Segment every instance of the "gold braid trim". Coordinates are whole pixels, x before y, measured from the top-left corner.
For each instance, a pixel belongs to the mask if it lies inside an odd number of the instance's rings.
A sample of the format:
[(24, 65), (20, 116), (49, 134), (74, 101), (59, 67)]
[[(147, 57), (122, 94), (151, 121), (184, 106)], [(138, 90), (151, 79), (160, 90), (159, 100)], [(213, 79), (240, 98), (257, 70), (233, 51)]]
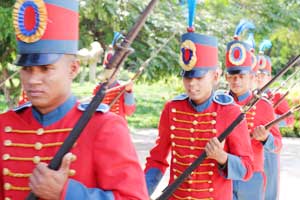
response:
[(33, 149), (39, 150), (45, 147), (53, 147), (60, 146), (64, 143), (62, 142), (49, 143), (43, 144), (38, 142), (34, 144), (17, 143), (13, 143), (9, 141), (5, 141), (4, 145), (6, 146), (15, 147), (34, 148)]
[(10, 133), (27, 134), (34, 134), (41, 135), (45, 134), (56, 133), (69, 132), (73, 129), (71, 128), (57, 129), (49, 130), (45, 130), (41, 128), (36, 130), (26, 130), (12, 129), (12, 127), (5, 127), (5, 131), (6, 133)]
[(188, 140), (193, 142), (194, 141), (208, 141), (212, 138), (198, 138), (186, 137), (176, 136), (173, 134), (171, 134), (171, 138), (174, 139)]
[(30, 187), (25, 187), (15, 186), (9, 183), (5, 183), (3, 186), (5, 190), (10, 190), (23, 191), (27, 191), (31, 190)]
[(192, 146), (180, 145), (173, 143), (172, 145), (173, 147), (186, 148), (192, 150), (196, 149), (199, 150), (204, 150), (205, 148), (204, 147)]
[[(193, 171), (191, 174), (192, 175), (208, 175), (212, 176), (213, 174), (213, 172), (212, 171), (208, 171), (198, 172)], [(183, 172), (179, 170), (174, 168), (173, 171), (178, 173), (180, 174), (184, 173)]]
[(214, 190), (212, 188), (200, 189), (185, 188), (183, 188), (179, 187), (178, 190), (190, 192), (211, 192)]
[(182, 200), (215, 200), (211, 197), (207, 198), (196, 198), (189, 196), (185, 197), (181, 197), (174, 194), (172, 196), (177, 199)]
[(32, 174), (30, 173), (16, 173), (12, 172), (8, 169), (7, 168), (3, 168), (3, 175), (17, 178), (27, 178)]
[(187, 131), (192, 133), (197, 132), (203, 133), (207, 132), (211, 132), (215, 134), (216, 132), (217, 134), (217, 130), (215, 129), (199, 129), (189, 128), (171, 127), (171, 130), (176, 130)]
[(215, 120), (207, 121), (195, 121), (197, 120), (191, 121), (178, 119), (174, 117), (173, 120), (173, 121), (178, 122), (190, 124), (196, 125), (209, 124), (216, 124), (216, 121)]
[(187, 115), (196, 117), (205, 116), (213, 116), (213, 117), (217, 116), (217, 113), (216, 112), (208, 113), (191, 113), (177, 110), (174, 108), (170, 110), (174, 113), (175, 113)]

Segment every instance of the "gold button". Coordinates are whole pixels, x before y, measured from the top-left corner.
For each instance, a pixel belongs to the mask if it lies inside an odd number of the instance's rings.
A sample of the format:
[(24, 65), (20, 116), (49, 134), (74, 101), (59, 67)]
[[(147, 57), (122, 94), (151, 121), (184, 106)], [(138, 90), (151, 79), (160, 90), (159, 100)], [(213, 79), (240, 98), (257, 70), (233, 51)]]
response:
[(4, 142), (4, 146), (11, 146), (12, 143), (11, 140), (5, 140)]
[(177, 177), (178, 176), (174, 175), (174, 179), (177, 179)]
[(176, 151), (172, 151), (172, 154), (175, 155), (176, 155)]
[(177, 120), (176, 117), (173, 117), (173, 120), (176, 121)]
[(192, 133), (195, 131), (192, 127), (190, 130), (191, 134)]
[(188, 184), (193, 184), (193, 181), (192, 180), (188, 180)]
[(218, 113), (214, 112), (213, 111), (212, 116), (216, 117), (218, 115), (216, 114)]
[(173, 108), (172, 107), (171, 112), (175, 113), (177, 111), (175, 110), (177, 109)]
[(175, 130), (175, 126), (173, 125), (171, 126), (170, 127), (171, 130)]
[(174, 163), (178, 162), (177, 161), (174, 157), (173, 162)]
[(5, 132), (8, 133), (12, 131), (12, 127), (8, 126), (7, 125), (4, 129)]
[(209, 188), (209, 192), (213, 192), (215, 190), (213, 188)]
[(213, 167), (216, 165), (214, 163), (210, 163), (210, 166)]
[(190, 154), (189, 157), (189, 158), (193, 158), (194, 156)]
[(4, 186), (5, 191), (6, 190), (10, 190), (11, 188), (11, 184), (9, 183), (5, 183)]
[(213, 171), (209, 171), (208, 173), (211, 177), (213, 175)]
[(36, 132), (37, 135), (43, 135), (44, 133), (44, 129), (43, 128), (39, 128)]
[(38, 164), (40, 161), (42, 159), (38, 156), (34, 156), (33, 158), (33, 162), (36, 164)]
[(74, 176), (76, 174), (76, 170), (72, 169), (70, 169), (69, 172), (69, 176)]
[(254, 116), (257, 114), (254, 112), (251, 114)]
[(76, 159), (77, 161), (77, 156), (74, 154), (72, 154), (71, 159), (71, 160), (73, 163)]
[(8, 160), (10, 157), (10, 155), (8, 154), (4, 154), (2, 157), (3, 160)]
[(175, 142), (172, 142), (172, 146), (175, 147), (176, 146)]
[(176, 135), (172, 134), (170, 135), (171, 139), (175, 138), (175, 136)]
[(41, 150), (43, 146), (43, 144), (39, 142), (37, 142), (36, 144), (35, 142), (34, 148), (37, 150)]
[(5, 197), (4, 200), (11, 200), (11, 198), (7, 197)]
[(212, 133), (217, 133), (217, 131), (218, 130), (214, 129), (213, 128)]
[(187, 199), (191, 200), (193, 198), (190, 196), (188, 196)]
[(3, 175), (8, 175), (10, 173), (9, 169), (5, 168), (3, 168)]
[(198, 123), (198, 121), (194, 120), (193, 123), (193, 125), (197, 125)]
[(207, 182), (210, 184), (213, 182), (210, 180)]
[(190, 138), (190, 141), (193, 142), (195, 141), (195, 138)]
[(191, 192), (193, 190), (190, 188), (188, 188), (188, 192)]
[(191, 146), (190, 149), (193, 150), (195, 149), (194, 146)]
[(216, 124), (216, 120), (212, 120), (211, 123), (212, 124)]

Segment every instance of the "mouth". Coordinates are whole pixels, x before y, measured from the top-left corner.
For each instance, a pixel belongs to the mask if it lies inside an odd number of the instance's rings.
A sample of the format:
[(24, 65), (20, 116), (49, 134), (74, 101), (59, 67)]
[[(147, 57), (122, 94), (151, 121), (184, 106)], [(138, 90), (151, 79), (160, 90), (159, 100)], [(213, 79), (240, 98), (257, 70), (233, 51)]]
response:
[(45, 93), (41, 90), (30, 90), (26, 92), (27, 95), (33, 97), (38, 97), (43, 95)]

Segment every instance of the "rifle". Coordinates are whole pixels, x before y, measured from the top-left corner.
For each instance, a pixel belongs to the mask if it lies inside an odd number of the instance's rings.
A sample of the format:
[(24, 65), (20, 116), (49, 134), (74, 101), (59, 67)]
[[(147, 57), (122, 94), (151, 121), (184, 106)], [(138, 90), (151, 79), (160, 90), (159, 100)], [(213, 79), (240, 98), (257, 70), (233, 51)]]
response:
[(292, 89), (293, 88), (299, 84), (299, 82), (295, 82), (292, 86), (290, 86), (286, 92), (282, 95), (278, 101), (273, 104), (273, 108), (276, 109), (285, 98), (290, 92)]
[[(223, 131), (218, 138), (218, 139), (221, 143), (232, 131), (244, 118), (246, 113), (255, 105), (262, 96), (263, 92), (276, 80), (279, 78), (291, 68), (296, 63), (300, 60), (300, 54), (293, 59), (289, 62), (287, 64), (278, 74), (273, 77), (263, 88), (256, 90), (255, 94), (252, 98), (247, 104), (243, 106), (242, 111), (230, 125)], [(196, 159), (195, 159), (191, 165), (185, 169), (181, 175), (171, 184), (164, 189), (163, 192), (156, 200), (167, 200), (172, 194), (184, 181), (203, 161), (207, 156), (206, 152), (205, 151)]]
[[(108, 85), (117, 72), (120, 68), (123, 63), (130, 52), (128, 49), (134, 40), (144, 24), (149, 14), (154, 8), (158, 0), (152, 0), (147, 6), (133, 27), (122, 42), (120, 47), (116, 51), (116, 52), (110, 60), (107, 68), (114, 69), (114, 72), (108, 81), (101, 85), (100, 89), (97, 92), (88, 106), (86, 110), (79, 119), (70, 133), (56, 154), (50, 162), (48, 166), (50, 169), (57, 170), (60, 166), (63, 158), (66, 153), (68, 153), (76, 141), (79, 137), (81, 133), (86, 126), (99, 105), (103, 99), (105, 95), (105, 91)], [(34, 193), (30, 192), (26, 199), (27, 200), (36, 200), (38, 199)]]
[(278, 88), (277, 88), (273, 91), (272, 92), (270, 96), (267, 98), (270, 100), (273, 98), (274, 94), (280, 90), (281, 88), (285, 87), (288, 81), (292, 79), (290, 78), (294, 78), (292, 77), (295, 76), (300, 70), (300, 68), (299, 68), (294, 72), (284, 81), (282, 81)]
[(296, 105), (298, 106), (295, 106), (285, 113), (276, 119), (268, 123), (264, 126), (266, 130), (270, 128), (274, 125), (282, 121), (296, 112), (296, 111), (300, 110), (300, 105)]
[[(152, 59), (157, 56), (160, 51), (168, 44), (171, 39), (173, 39), (177, 32), (175, 32), (162, 44), (159, 49), (153, 53), (151, 55), (147, 60), (143, 62), (141, 66), (138, 70), (134, 75), (126, 84), (125, 84), (121, 86), (124, 87), (114, 99), (110, 102), (109, 107), (110, 109), (125, 92), (125, 86), (130, 83), (135, 81), (143, 72), (145, 69), (149, 64)], [(114, 87), (116, 88), (111, 88), (111, 90), (114, 90), (120, 87)], [(107, 92), (108, 93), (110, 89), (108, 89)]]

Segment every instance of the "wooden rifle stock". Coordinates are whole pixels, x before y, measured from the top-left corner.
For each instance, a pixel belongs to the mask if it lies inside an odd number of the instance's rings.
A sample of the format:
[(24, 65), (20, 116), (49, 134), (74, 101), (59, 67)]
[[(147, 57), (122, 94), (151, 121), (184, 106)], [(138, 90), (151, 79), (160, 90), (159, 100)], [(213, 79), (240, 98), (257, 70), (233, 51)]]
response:
[[(81, 133), (86, 126), (99, 105), (102, 101), (105, 95), (105, 92), (109, 84), (125, 60), (129, 53), (128, 49), (134, 40), (144, 24), (149, 14), (153, 9), (158, 0), (152, 0), (145, 9), (133, 27), (123, 41), (112, 58), (109, 60), (108, 68), (115, 69), (113, 74), (109, 80), (101, 85), (100, 89), (97, 92), (91, 101), (86, 110), (79, 119), (70, 133), (58, 151), (50, 162), (48, 166), (50, 169), (57, 170), (60, 166), (63, 158), (65, 154), (69, 152), (76, 141), (79, 137)], [(26, 199), (27, 200), (37, 200), (38, 198), (34, 193), (30, 192)]]

